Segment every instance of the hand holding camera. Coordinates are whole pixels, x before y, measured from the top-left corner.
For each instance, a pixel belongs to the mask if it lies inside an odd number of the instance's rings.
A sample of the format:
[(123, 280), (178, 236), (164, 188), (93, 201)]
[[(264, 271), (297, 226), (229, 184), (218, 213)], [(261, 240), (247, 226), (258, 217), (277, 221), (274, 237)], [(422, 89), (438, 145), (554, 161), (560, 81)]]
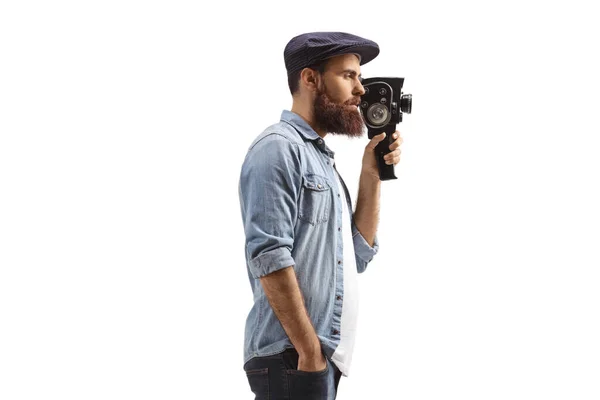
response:
[[(365, 78), (362, 82), (365, 92), (361, 99), (360, 110), (368, 130), (368, 136), (371, 141), (367, 147), (368, 152), (373, 150), (380, 180), (386, 180), (397, 179), (394, 170), (394, 166), (399, 159), (400, 152), (398, 148), (403, 141), (395, 126), (402, 121), (402, 112), (411, 114), (412, 104), (412, 94), (403, 94), (402, 89), (404, 78), (388, 77)], [(370, 161), (367, 151), (363, 160), (363, 170), (371, 168), (374, 164)], [(382, 133), (386, 134), (384, 138)]]

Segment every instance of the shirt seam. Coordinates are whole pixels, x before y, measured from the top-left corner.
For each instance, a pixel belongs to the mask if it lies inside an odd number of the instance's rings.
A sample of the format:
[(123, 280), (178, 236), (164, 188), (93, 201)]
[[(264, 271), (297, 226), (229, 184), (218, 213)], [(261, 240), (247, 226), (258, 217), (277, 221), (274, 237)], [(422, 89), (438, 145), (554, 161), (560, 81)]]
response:
[(262, 141), (263, 140), (272, 135), (277, 135), (287, 140), (288, 142), (297, 146), (306, 146), (303, 144), (301, 144), (294, 141), (289, 138), (283, 134), (275, 131), (276, 132), (265, 132), (266, 134), (261, 138), (254, 143), (248, 150), (248, 151), (252, 151), (256, 145)]

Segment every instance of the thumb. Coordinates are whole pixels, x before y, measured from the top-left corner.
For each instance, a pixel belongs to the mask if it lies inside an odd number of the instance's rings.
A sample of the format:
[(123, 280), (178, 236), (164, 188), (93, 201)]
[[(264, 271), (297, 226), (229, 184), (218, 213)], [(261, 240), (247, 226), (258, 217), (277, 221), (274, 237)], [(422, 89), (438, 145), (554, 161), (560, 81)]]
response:
[(380, 142), (386, 137), (386, 133), (384, 132), (379, 133), (381, 134), (376, 135), (373, 137), (368, 145), (371, 149), (375, 149), (375, 148), (379, 142)]

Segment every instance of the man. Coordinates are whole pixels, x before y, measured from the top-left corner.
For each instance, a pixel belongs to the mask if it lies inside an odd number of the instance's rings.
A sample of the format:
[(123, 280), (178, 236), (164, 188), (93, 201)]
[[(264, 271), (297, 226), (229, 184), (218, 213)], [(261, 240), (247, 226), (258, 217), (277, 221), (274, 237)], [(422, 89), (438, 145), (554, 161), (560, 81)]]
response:
[[(327, 132), (357, 138), (362, 136), (365, 126), (357, 106), (364, 91), (359, 67), (374, 59), (380, 53), (376, 42), (343, 32), (314, 32), (293, 37), (283, 52), (293, 104), (291, 111), (283, 110), (280, 121), (264, 130), (251, 144), (241, 169), (239, 192), (246, 243), (245, 252), (248, 275), (254, 296), (254, 304), (246, 320), (244, 347), (244, 369), (256, 399), (335, 399), (341, 375), (349, 376), (356, 326), (358, 302), (357, 274), (363, 272), (378, 250), (377, 229), (379, 214), (380, 181), (374, 149), (385, 136), (385, 132), (370, 140), (364, 151), (356, 211), (352, 213), (351, 197), (335, 166), (334, 153), (324, 142)], [(402, 140), (397, 130), (386, 159), (388, 164), (398, 165)]]

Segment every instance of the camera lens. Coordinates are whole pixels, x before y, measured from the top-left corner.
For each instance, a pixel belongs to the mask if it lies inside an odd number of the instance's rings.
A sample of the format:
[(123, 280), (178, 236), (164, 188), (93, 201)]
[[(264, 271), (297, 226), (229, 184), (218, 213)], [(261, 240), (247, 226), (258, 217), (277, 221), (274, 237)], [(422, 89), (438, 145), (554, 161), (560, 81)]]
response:
[(369, 122), (374, 125), (383, 125), (387, 123), (389, 119), (389, 113), (386, 107), (379, 103), (375, 103), (368, 109), (367, 113), (367, 117)]
[(411, 113), (412, 105), (412, 95), (410, 94), (402, 94), (400, 103), (401, 111), (409, 114)]

